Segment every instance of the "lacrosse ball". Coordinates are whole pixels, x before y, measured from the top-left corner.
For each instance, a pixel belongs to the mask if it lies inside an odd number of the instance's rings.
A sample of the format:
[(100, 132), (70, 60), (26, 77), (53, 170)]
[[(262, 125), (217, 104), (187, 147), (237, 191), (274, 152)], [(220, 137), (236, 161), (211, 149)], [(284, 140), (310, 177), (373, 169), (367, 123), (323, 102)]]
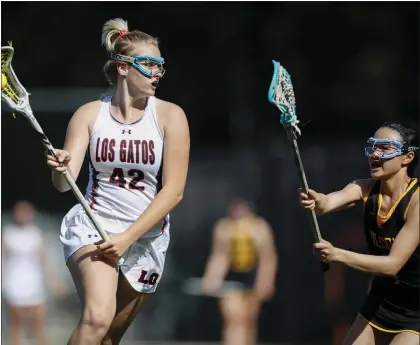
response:
[(5, 74), (3, 73), (2, 72), (1, 83), (1, 89), (4, 89), (6, 87), (7, 83), (7, 78)]

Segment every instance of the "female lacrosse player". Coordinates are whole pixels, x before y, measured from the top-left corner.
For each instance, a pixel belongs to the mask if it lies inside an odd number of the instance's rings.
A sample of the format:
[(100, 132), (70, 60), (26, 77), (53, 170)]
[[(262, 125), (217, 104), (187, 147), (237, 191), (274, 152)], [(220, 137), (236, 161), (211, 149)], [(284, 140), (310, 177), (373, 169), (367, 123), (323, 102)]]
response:
[(65, 217), (62, 224), (61, 235), (66, 260), (80, 297), (83, 309), (81, 320), (69, 341), (69, 345), (79, 345), (118, 344), (141, 306), (146, 295), (154, 292), (162, 276), (166, 252), (169, 244), (169, 213), (182, 199), (187, 173), (189, 154), (189, 130), (185, 114), (177, 105), (153, 97), (158, 84), (164, 73), (163, 62), (156, 38), (137, 30), (129, 31), (126, 22), (121, 19), (113, 19), (105, 23), (102, 34), (102, 42), (111, 58), (105, 65), (106, 76), (116, 87), (115, 95), (84, 105), (78, 109), (70, 121), (63, 150), (58, 152), (58, 158), (48, 156), (48, 164), (53, 170), (52, 177), (54, 186), (62, 193), (70, 189), (61, 173), (67, 169), (76, 180), (87, 149), (90, 163), (90, 181), (87, 189), (86, 198), (98, 221), (110, 235), (110, 239), (103, 244), (80, 205), (74, 206)]
[(236, 288), (228, 288), (220, 300), (220, 307), (224, 325), (222, 335), (224, 345), (250, 345), (255, 344), (257, 336), (257, 325), (261, 302), (270, 298), (274, 292), (277, 266), (277, 256), (271, 229), (266, 221), (254, 214), (249, 203), (240, 199), (236, 199), (231, 202), (229, 209), (229, 216), (217, 222), (214, 231), (213, 248), (205, 272), (203, 282), (203, 290), (207, 293), (211, 294), (222, 288), (224, 279), (241, 284)]
[(397, 123), (385, 123), (378, 129), (373, 137), (369, 139), (365, 151), (368, 156), (372, 179), (357, 180), (349, 184), (342, 190), (325, 195), (312, 190), (307, 194), (300, 192), (300, 204), (307, 209), (315, 209), (317, 214), (325, 214), (336, 210), (350, 207), (359, 201), (364, 202), (364, 219), (365, 235), (369, 250), (369, 256), (336, 248), (326, 241), (314, 245), (316, 254), (320, 259), (329, 262), (339, 262), (358, 270), (374, 275), (370, 290), (357, 318), (345, 340), (346, 345), (390, 344), (395, 345), (419, 345), (420, 319), (419, 301), (420, 285), (419, 210), (419, 192), (420, 182), (413, 176), (419, 153), (418, 134), (416, 130)]

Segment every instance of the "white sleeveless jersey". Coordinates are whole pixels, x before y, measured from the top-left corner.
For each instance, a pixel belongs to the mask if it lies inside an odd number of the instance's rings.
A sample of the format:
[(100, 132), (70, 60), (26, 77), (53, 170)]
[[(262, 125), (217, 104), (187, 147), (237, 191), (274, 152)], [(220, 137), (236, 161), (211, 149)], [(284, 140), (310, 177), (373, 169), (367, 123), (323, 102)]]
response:
[(28, 225), (21, 227), (15, 224), (8, 224), (3, 227), (2, 240), (2, 245), (7, 254), (3, 262), (2, 272), (3, 276), (2, 287), (6, 300), (13, 305), (28, 306), (44, 303), (46, 295), (45, 279), (41, 261), (40, 254), (43, 249), (42, 231), (36, 225)]
[[(152, 95), (148, 100), (144, 115), (140, 120), (130, 124), (122, 124), (112, 116), (110, 109), (111, 97), (106, 97), (103, 101), (90, 137), (89, 151), (90, 177), (85, 197), (92, 209), (102, 216), (125, 221), (134, 222), (150, 204), (162, 186), (163, 136), (159, 128), (156, 115), (156, 99)], [(158, 236), (169, 227), (169, 215), (148, 232), (142, 237), (153, 237)], [(119, 232), (108, 227), (106, 230), (112, 232)]]

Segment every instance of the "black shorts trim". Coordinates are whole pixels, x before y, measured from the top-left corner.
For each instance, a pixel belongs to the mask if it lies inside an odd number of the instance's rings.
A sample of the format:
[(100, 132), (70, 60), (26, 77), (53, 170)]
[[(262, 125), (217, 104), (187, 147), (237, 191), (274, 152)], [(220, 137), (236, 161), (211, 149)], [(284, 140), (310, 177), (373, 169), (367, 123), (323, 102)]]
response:
[(243, 290), (252, 290), (254, 287), (256, 277), (256, 273), (254, 269), (253, 271), (247, 272), (236, 272), (230, 271), (227, 275), (225, 279), (225, 280), (230, 281), (241, 283), (243, 286)]

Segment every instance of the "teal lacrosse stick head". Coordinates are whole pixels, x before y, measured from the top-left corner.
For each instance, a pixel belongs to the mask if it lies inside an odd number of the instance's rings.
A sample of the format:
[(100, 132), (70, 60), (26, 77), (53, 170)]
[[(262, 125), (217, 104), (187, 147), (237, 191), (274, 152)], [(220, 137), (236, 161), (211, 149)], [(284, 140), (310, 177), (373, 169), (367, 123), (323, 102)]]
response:
[(301, 135), (301, 132), (297, 125), (299, 122), (296, 115), (296, 104), (292, 81), (290, 76), (286, 69), (278, 62), (273, 60), (274, 70), (273, 75), (268, 92), (268, 101), (279, 109), (281, 113), (280, 116), (280, 121), (285, 129), (292, 129), (294, 133)]

